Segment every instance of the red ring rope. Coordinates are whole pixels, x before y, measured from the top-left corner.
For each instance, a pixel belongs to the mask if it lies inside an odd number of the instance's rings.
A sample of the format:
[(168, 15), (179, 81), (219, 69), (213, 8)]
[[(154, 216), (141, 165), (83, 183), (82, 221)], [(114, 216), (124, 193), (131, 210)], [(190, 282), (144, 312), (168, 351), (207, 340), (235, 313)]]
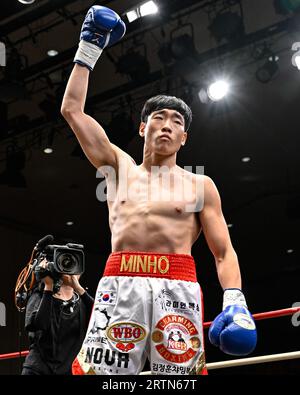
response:
[[(253, 314), (253, 318), (256, 320), (260, 320), (274, 318), (285, 316), (292, 315), (298, 312), (300, 312), (300, 307), (296, 307), (292, 308), (288, 308), (274, 311)], [(0, 354), (0, 360), (11, 359), (20, 357), (24, 357), (30, 352), (28, 351), (20, 351), (22, 352), (17, 352), (6, 354)], [(207, 328), (211, 325), (212, 321), (208, 322), (203, 323), (204, 328)]]

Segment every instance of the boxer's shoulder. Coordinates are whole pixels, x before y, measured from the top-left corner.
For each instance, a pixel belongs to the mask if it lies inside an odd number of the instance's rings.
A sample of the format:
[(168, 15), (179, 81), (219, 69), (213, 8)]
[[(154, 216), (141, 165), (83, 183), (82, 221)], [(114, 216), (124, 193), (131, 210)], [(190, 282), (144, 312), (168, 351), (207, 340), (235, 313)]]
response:
[(203, 176), (204, 196), (204, 197), (206, 204), (213, 205), (219, 205), (220, 203), (220, 197), (219, 192), (214, 182), (211, 178), (207, 176)]

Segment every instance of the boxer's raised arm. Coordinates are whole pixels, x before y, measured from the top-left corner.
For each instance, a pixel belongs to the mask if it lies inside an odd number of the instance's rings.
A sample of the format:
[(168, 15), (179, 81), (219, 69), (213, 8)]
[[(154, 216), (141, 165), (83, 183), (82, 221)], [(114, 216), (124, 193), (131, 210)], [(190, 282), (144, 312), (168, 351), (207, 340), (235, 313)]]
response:
[(105, 7), (97, 6), (92, 6), (88, 12), (82, 26), (79, 47), (74, 59), (75, 65), (68, 82), (60, 111), (74, 132), (83, 150), (90, 161), (96, 168), (109, 165), (117, 168), (118, 156), (123, 152), (110, 142), (104, 130), (97, 121), (85, 113), (84, 110), (88, 88), (89, 74), (93, 69), (104, 48), (114, 43), (124, 35), (126, 29), (124, 24), (118, 15), (112, 10)]
[(80, 66), (76, 64), (71, 74), (62, 103), (61, 112), (64, 117), (74, 132), (85, 154), (91, 163), (97, 168), (101, 166), (109, 165), (115, 167), (117, 164), (117, 157), (113, 148), (104, 130), (96, 120), (84, 112), (84, 108), (88, 86), (89, 72), (87, 68)]

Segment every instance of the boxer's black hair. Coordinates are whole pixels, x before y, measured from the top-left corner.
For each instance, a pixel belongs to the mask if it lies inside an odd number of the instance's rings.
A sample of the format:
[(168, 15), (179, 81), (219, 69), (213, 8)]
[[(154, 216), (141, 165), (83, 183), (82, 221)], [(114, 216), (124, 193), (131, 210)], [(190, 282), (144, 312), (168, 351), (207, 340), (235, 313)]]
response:
[(153, 112), (158, 111), (162, 109), (171, 109), (176, 111), (180, 113), (184, 117), (185, 123), (185, 130), (188, 131), (192, 121), (192, 112), (189, 106), (181, 99), (174, 96), (159, 95), (153, 97), (146, 101), (143, 108), (141, 115), (141, 121), (146, 123), (149, 117)]

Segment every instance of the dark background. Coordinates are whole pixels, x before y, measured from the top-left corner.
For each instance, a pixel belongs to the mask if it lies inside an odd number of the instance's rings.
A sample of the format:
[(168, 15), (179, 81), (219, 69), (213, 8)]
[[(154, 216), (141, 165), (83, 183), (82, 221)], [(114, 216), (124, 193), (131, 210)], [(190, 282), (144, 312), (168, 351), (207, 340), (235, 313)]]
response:
[[(86, 110), (105, 126), (109, 138), (131, 154), (137, 163), (141, 163), (143, 142), (138, 136), (139, 115), (144, 101), (159, 92), (181, 96), (193, 109), (194, 119), (187, 144), (177, 157), (180, 166), (204, 166), (205, 173), (215, 181), (221, 195), (224, 213), (239, 260), (243, 278), (243, 287), (251, 313), (256, 313), (287, 308), (299, 301), (299, 243), (300, 207), (299, 126), (300, 72), (291, 63), (293, 42), (300, 41), (300, 19), (297, 9), (286, 12), (271, 0), (215, 1), (193, 1), (159, 0), (160, 13), (129, 24), (125, 38), (113, 47), (105, 50), (92, 75)], [(40, 1), (28, 6), (12, 0), (5, 0), (1, 3), (0, 22), (0, 40), (6, 44), (7, 66), (0, 68), (0, 229), (1, 251), (0, 300), (6, 307), (6, 327), (0, 327), (0, 354), (27, 349), (26, 334), (19, 334), (24, 318), (14, 306), (14, 289), (17, 276), (29, 259), (32, 248), (39, 239), (49, 233), (54, 235), (56, 243), (76, 242), (85, 244), (87, 267), (81, 282), (94, 293), (111, 247), (106, 204), (96, 200), (96, 188), (99, 183), (94, 169), (84, 157), (72, 133), (58, 111), (77, 46), (81, 25), (87, 9), (94, 4), (107, 5), (122, 14), (139, 1), (84, 1), (80, 0)], [(258, 322), (258, 345), (252, 356), (299, 350), (299, 329), (293, 325), (289, 316)], [(222, 293), (217, 277), (213, 258), (202, 235), (193, 248), (200, 283), (203, 289), (205, 305), (205, 321), (211, 320), (221, 311)], [(231, 90), (227, 98), (219, 103), (201, 102), (197, 93), (219, 75), (230, 80)], [(235, 368), (234, 373), (299, 373), (299, 361)], [(18, 374), (21, 360), (1, 360), (0, 374)], [(231, 359), (208, 344), (206, 339), (207, 362)], [(266, 67), (264, 74), (270, 81), (260, 82), (257, 70)], [(52, 58), (47, 56), (48, 49), (57, 49), (58, 55)], [(272, 73), (269, 58), (279, 56)], [(212, 372), (219, 375), (233, 372), (226, 369)], [(51, 146), (54, 153), (47, 155), (42, 150)], [(66, 221), (74, 221), (74, 226), (67, 226)], [(247, 163), (241, 160), (246, 157), (252, 158)]]

